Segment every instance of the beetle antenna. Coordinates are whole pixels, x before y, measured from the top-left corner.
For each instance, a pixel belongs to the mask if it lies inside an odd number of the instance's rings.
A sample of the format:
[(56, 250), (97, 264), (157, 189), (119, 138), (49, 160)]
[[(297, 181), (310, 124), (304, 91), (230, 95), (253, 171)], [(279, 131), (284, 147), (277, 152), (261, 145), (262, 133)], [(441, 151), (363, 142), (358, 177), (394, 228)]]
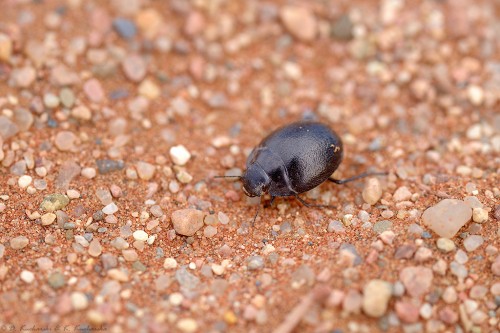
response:
[(338, 180), (339, 179), (328, 178), (328, 180), (337, 184), (344, 184), (352, 181), (371, 176), (375, 176), (388, 175), (388, 172), (365, 172), (360, 174), (349, 178)]
[(214, 176), (214, 178), (237, 178), (241, 179), (243, 177), (241, 176)]
[(258, 207), (257, 205), (257, 210), (255, 215), (253, 219), (251, 224), (253, 229), (253, 227), (254, 227), (256, 219), (258, 215), (260, 210), (261, 204), (262, 199), (261, 198)]

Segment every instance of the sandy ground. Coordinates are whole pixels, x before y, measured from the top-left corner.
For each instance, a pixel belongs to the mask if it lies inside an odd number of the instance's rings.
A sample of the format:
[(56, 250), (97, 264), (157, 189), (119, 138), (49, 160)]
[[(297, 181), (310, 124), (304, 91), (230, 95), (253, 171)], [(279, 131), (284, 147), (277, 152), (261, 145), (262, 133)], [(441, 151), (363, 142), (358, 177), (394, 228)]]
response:
[[(43, 1), (3, 0), (0, 20), (0, 332), (43, 331), (184, 332), (499, 332), (500, 225), (500, 3), (496, 1), (279, 1), (179, 0)], [(279, 199), (269, 208), (267, 195), (254, 226), (250, 225), (260, 200), (246, 198), (238, 181), (212, 178), (216, 175), (241, 174), (249, 151), (275, 128), (302, 119), (320, 120), (335, 130), (344, 141), (345, 159), (334, 175), (341, 179), (367, 171), (388, 171), (388, 175), (341, 185), (326, 183), (302, 196), (310, 203), (335, 205), (334, 209), (305, 208), (296, 199)]]

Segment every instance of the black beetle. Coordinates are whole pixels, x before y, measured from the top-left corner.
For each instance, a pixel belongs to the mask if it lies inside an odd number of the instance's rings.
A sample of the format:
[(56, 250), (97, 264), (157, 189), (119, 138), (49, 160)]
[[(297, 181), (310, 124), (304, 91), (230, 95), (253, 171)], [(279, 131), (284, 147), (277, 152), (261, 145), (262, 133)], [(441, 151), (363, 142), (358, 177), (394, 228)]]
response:
[[(267, 136), (261, 142), (250, 154), (246, 163), (246, 169), (242, 176), (233, 176), (240, 178), (243, 184), (243, 189), (246, 195), (250, 197), (262, 196), (265, 192), (271, 195), (271, 205), (276, 197), (294, 196), (303, 204), (308, 207), (333, 207), (326, 205), (315, 205), (307, 203), (298, 195), (316, 187), (328, 179), (337, 184), (342, 184), (371, 175), (382, 175), (387, 173), (366, 172), (353, 177), (341, 180), (330, 178), (341, 162), (343, 157), (343, 145), (339, 136), (324, 123), (310, 121), (298, 121), (277, 129)], [(234, 177), (232, 176), (218, 176), (222, 177)]]

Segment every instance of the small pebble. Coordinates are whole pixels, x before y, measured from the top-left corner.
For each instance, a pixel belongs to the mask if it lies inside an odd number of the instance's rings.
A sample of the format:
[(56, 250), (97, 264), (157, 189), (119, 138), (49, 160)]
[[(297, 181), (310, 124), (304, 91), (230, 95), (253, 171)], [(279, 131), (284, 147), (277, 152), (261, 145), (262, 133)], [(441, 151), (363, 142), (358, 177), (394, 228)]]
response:
[(177, 261), (173, 258), (166, 258), (164, 261), (163, 267), (166, 269), (173, 269), (177, 268)]
[(483, 223), (487, 221), (488, 219), (488, 211), (482, 208), (474, 208), (472, 217), (474, 222), (479, 223)]
[(128, 19), (124, 18), (117, 18), (112, 23), (113, 27), (120, 36), (121, 37), (125, 39), (132, 39), (137, 33), (137, 28), (134, 22)]
[(465, 249), (469, 252), (471, 252), (475, 250), (479, 247), (484, 243), (484, 240), (482, 236), (476, 235), (470, 235), (464, 240), (463, 244)]
[(439, 238), (436, 243), (439, 250), (446, 253), (453, 251), (457, 248), (456, 247), (454, 243), (451, 239), (445, 238)]
[(386, 312), (391, 295), (391, 286), (388, 282), (381, 280), (371, 280), (363, 287), (363, 302), (362, 304), (363, 310), (368, 316), (377, 318), (383, 316)]
[(437, 204), (425, 210), (422, 216), (423, 224), (426, 225), (441, 237), (452, 239), (456, 234), (472, 217), (472, 210), (466, 203), (460, 200), (452, 199), (444, 199)]
[(105, 206), (102, 210), (102, 212), (108, 215), (111, 215), (117, 212), (118, 210), (118, 209), (117, 205), (113, 202), (111, 202), (111, 203)]
[(12, 249), (17, 250), (21, 249), (25, 247), (29, 244), (29, 240), (27, 237), (23, 236), (17, 236), (19, 237), (12, 238), (10, 241), (10, 245)]
[(145, 231), (141, 230), (138, 230), (133, 233), (133, 236), (135, 240), (144, 242), (147, 241), (148, 237), (149, 237), (147, 233)]
[(200, 229), (204, 226), (204, 213), (198, 210), (194, 209), (181, 209), (173, 212), (171, 217), (174, 228), (176, 232), (181, 235), (188, 236), (192, 236)]
[(317, 20), (313, 12), (312, 12), (305, 6), (294, 6), (289, 5), (283, 6), (280, 10), (279, 15), (286, 29), (295, 37), (300, 40), (305, 41), (310, 41), (314, 40), (317, 34), (318, 27)]
[(87, 296), (82, 292), (73, 292), (70, 297), (71, 299), (71, 303), (74, 310), (78, 311), (86, 309), (88, 307), (89, 303)]
[(170, 148), (170, 156), (175, 165), (183, 166), (188, 162), (191, 157), (191, 155), (189, 151), (182, 145), (177, 145), (179, 146), (174, 146)]
[(362, 196), (364, 201), (370, 205), (374, 205), (379, 201), (382, 196), (382, 188), (380, 182), (377, 178), (373, 177), (368, 179), (362, 192)]
[(43, 226), (47, 226), (52, 224), (56, 219), (56, 214), (52, 213), (47, 213), (41, 216), (41, 223)]
[(18, 183), (19, 187), (24, 188), (28, 187), (31, 183), (32, 181), (32, 177), (28, 175), (23, 175), (18, 179)]
[(21, 280), (28, 284), (32, 283), (33, 282), (35, 278), (34, 274), (30, 271), (26, 270), (23, 270), (20, 275)]
[(400, 279), (403, 283), (409, 295), (413, 297), (419, 297), (429, 291), (432, 285), (433, 275), (432, 270), (426, 267), (420, 266), (409, 266), (404, 268), (400, 272)]

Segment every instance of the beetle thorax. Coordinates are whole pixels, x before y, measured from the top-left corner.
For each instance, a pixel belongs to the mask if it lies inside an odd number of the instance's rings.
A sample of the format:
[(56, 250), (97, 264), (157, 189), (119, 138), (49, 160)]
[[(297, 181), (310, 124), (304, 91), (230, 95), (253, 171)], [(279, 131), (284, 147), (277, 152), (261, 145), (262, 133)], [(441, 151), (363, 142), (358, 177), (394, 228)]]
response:
[(268, 191), (271, 180), (265, 171), (257, 164), (253, 164), (248, 166), (243, 175), (241, 179), (243, 183), (243, 189), (246, 195), (250, 197), (260, 196)]

